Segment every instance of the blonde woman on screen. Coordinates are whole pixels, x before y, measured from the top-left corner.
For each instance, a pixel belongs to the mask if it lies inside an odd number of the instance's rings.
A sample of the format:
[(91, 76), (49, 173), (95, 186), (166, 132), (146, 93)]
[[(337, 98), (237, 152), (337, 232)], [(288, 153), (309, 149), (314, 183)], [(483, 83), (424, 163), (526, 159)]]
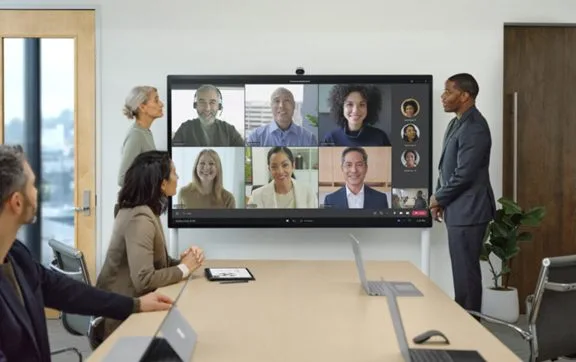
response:
[(293, 154), (288, 147), (282, 147), (278, 146), (273, 148), (268, 152), (267, 159), (268, 167), (272, 180), (267, 184), (257, 189), (253, 190), (252, 195), (248, 201), (249, 207), (282, 209), (303, 208), (318, 208), (318, 201), (313, 191), (307, 184), (296, 181), (294, 173), (295, 161)]
[(204, 149), (199, 154), (196, 159), (193, 170), (193, 181), (189, 184), (181, 189), (178, 194), (178, 202), (181, 208), (198, 209), (215, 209), (224, 208), (235, 209), (235, 199), (233, 194), (223, 188), (223, 172), (220, 158), (217, 152), (211, 149)]
[[(164, 105), (160, 99), (156, 88), (149, 86), (136, 86), (130, 92), (125, 101), (123, 113), (129, 120), (136, 119), (129, 129), (126, 135), (122, 146), (121, 161), (117, 179), (119, 187), (122, 187), (124, 182), (124, 175), (136, 157), (141, 153), (148, 151), (155, 150), (156, 148), (152, 133), (150, 127), (155, 120), (163, 116), (163, 109)], [(116, 204), (114, 214), (117, 214), (118, 207)]]

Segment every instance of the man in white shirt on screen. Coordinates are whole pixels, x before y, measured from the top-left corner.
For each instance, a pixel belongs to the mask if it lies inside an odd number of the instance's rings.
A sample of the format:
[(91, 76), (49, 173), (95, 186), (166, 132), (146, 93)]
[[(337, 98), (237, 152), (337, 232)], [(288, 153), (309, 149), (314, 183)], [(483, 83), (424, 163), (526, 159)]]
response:
[(217, 118), (219, 112), (223, 111), (223, 101), (221, 92), (215, 85), (201, 85), (195, 93), (193, 106), (197, 113), (198, 118), (186, 121), (180, 125), (173, 138), (172, 142), (173, 146), (198, 147), (244, 147), (244, 142), (242, 137), (233, 125)]
[(342, 161), (341, 168), (346, 181), (346, 185), (331, 194), (326, 195), (324, 202), (324, 208), (359, 209), (372, 209), (379, 210), (389, 208), (388, 204), (387, 195), (368, 186), (364, 182), (368, 169), (368, 153), (361, 147), (347, 147), (342, 153)]

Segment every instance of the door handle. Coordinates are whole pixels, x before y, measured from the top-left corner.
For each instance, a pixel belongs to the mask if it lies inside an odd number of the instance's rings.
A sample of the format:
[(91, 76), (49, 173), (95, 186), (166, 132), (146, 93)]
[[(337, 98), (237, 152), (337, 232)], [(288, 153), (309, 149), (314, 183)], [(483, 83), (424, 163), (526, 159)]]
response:
[(513, 95), (513, 201), (517, 203), (518, 183), (518, 92), (516, 91)]
[(91, 191), (86, 189), (83, 193), (83, 201), (82, 206), (72, 208), (76, 212), (82, 212), (84, 216), (90, 216), (91, 206), (90, 208), (91, 195)]

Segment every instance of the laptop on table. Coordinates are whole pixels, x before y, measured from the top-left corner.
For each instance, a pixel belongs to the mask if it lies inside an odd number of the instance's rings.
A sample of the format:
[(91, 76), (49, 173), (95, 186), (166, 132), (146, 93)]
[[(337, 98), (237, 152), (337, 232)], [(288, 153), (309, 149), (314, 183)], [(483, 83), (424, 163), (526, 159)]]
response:
[(403, 357), (406, 362), (485, 362), (485, 360), (477, 351), (471, 350), (428, 349), (413, 349), (409, 348), (401, 316), (397, 302), (397, 295), (394, 291), (390, 282), (384, 282), (383, 286), (389, 309), (398, 343)]
[(150, 362), (179, 362), (190, 361), (196, 345), (197, 339), (197, 334), (180, 312), (177, 306), (180, 299), (190, 279), (188, 278), (181, 289), (173, 304), (152, 337), (148, 336), (137, 336), (121, 337), (112, 348), (110, 352), (104, 358), (105, 362), (129, 361)]
[[(359, 240), (354, 235), (350, 234), (350, 239), (351, 241), (357, 269), (362, 286), (366, 293), (371, 296), (384, 296), (385, 292), (383, 286), (384, 281), (378, 280), (367, 280)], [(397, 295), (404, 296), (420, 296), (424, 295), (410, 282), (402, 281), (392, 281), (389, 282)]]

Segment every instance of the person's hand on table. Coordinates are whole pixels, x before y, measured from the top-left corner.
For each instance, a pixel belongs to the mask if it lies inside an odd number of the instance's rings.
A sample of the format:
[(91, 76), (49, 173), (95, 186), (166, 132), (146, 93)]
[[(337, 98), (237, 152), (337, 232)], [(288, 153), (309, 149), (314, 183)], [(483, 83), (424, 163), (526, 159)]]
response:
[(138, 310), (141, 312), (147, 312), (167, 310), (172, 306), (173, 300), (167, 296), (156, 292), (152, 292), (145, 295), (139, 298), (140, 305)]
[(196, 247), (192, 247), (185, 250), (181, 255), (181, 263), (185, 264), (188, 268), (191, 273), (197, 269), (202, 265), (204, 260), (204, 256), (203, 252), (200, 248)]

